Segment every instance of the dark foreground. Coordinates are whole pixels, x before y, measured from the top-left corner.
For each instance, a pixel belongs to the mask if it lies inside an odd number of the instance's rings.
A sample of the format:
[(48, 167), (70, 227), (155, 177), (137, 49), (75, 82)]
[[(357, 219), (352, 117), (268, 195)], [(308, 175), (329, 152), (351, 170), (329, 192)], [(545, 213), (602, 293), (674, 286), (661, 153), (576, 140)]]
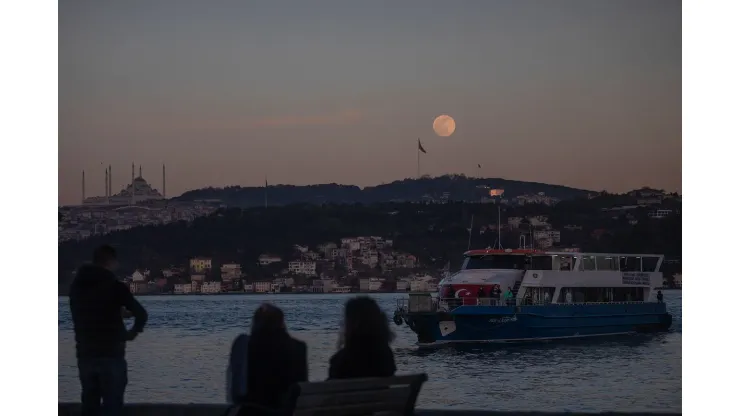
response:
[[(670, 333), (654, 335), (627, 335), (623, 337), (523, 345), (453, 344), (424, 348), (418, 347), (416, 333), (405, 327), (394, 327), (397, 338), (392, 344), (399, 375), (425, 371), (429, 377), (418, 398), (417, 408), (441, 409), (517, 411), (628, 412), (681, 412), (681, 291), (665, 294), (666, 304), (675, 321)], [(146, 331), (126, 348), (130, 382), (126, 388), (126, 401), (133, 403), (225, 403), (225, 374), (230, 346), (236, 336), (248, 330), (253, 312), (261, 302), (272, 302), (283, 309), (292, 335), (309, 344), (309, 381), (326, 381), (330, 358), (336, 351), (337, 332), (345, 301), (355, 295), (262, 295), (224, 296), (148, 296), (140, 299), (150, 316)], [(68, 300), (63, 298), (59, 302), (59, 351), (58, 402), (80, 402), (80, 386)], [(397, 306), (396, 295), (372, 295), (390, 317)]]
[[(127, 404), (125, 415), (136, 416), (220, 416), (224, 414), (228, 407), (224, 404)], [(587, 415), (618, 415), (631, 416), (648, 415), (653, 416), (657, 415), (666, 416), (680, 415), (680, 413), (616, 412), (590, 413), (558, 412), (506, 412), (471, 410), (440, 410), (418, 409), (415, 414), (422, 416), (435, 416), (440, 415), (463, 416), (545, 416), (566, 415), (570, 416)], [(71, 403), (59, 403), (59, 416), (66, 416), (79, 415), (79, 405)]]

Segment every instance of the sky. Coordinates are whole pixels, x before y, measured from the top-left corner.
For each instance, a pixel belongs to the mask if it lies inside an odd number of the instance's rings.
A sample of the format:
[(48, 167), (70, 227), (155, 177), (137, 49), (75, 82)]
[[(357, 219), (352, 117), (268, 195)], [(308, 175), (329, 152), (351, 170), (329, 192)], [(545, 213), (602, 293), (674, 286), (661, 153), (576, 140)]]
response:
[[(155, 188), (161, 188), (162, 163), (167, 165), (167, 196), (207, 186), (278, 184), (340, 183), (367, 186), (417, 176), (417, 138), (429, 153), (420, 155), (421, 173), (434, 176), (450, 173), (552, 183), (588, 189), (621, 192), (644, 186), (681, 191), (681, 2), (673, 0), (532, 0), (400, 1), (327, 0), (305, 1), (174, 0), (109, 2), (80, 0), (59, 2), (59, 203), (68, 204), (81, 201), (81, 173), (86, 170), (86, 196), (104, 195), (104, 166), (112, 165), (114, 193), (130, 182), (132, 162)], [(439, 138), (432, 128), (433, 119), (443, 113), (455, 118), (455, 134)]]

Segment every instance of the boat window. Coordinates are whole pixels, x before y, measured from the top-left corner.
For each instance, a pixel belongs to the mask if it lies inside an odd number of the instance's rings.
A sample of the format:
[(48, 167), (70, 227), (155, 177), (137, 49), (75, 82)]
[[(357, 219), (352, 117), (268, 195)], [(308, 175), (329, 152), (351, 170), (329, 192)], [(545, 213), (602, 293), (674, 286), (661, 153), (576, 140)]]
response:
[(558, 303), (566, 304), (569, 303), (594, 303), (617, 302), (635, 302), (644, 301), (644, 288), (635, 287), (601, 288), (585, 287), (574, 287), (572, 288), (562, 288), (561, 292), (558, 298)]
[(644, 288), (640, 287), (620, 287), (613, 289), (614, 293), (614, 302), (635, 302), (644, 301)]
[(659, 258), (660, 257), (652, 256), (647, 256), (642, 258), (642, 271), (649, 272), (654, 272), (658, 264)]
[(584, 302), (589, 303), (595, 303), (608, 302), (607, 288), (583, 288), (582, 291), (584, 295)]
[(575, 258), (572, 256), (557, 256), (556, 255), (557, 259), (558, 270), (564, 271), (568, 271), (572, 270), (572, 269), (575, 264)]
[(552, 300), (555, 291), (555, 287), (525, 287), (524, 302), (525, 305), (539, 305), (550, 304)]
[(616, 258), (608, 256), (596, 256), (596, 262), (597, 270), (619, 270), (618, 267)]
[(465, 259), (462, 269), (524, 269), (525, 257), (521, 255), (486, 255), (484, 256), (470, 256)]
[(553, 270), (553, 264), (551, 256), (532, 256), (530, 262), (529, 269), (534, 270)]
[(596, 260), (595, 256), (583, 256), (581, 262), (581, 266), (579, 269), (583, 271), (591, 271), (596, 270)]
[(641, 268), (641, 257), (628, 257), (622, 256), (619, 263), (621, 271), (632, 272), (638, 272), (642, 271)]
[(574, 299), (575, 292), (577, 288), (562, 288), (559, 295), (558, 300), (557, 302), (560, 303), (564, 304), (575, 303), (575, 297)]

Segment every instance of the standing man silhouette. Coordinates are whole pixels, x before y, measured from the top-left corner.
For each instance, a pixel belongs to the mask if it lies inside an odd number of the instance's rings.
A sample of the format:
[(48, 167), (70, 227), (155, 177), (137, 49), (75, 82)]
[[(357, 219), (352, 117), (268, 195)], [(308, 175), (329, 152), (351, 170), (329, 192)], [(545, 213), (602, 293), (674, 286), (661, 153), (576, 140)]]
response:
[[(113, 272), (117, 266), (116, 249), (105, 244), (94, 251), (93, 263), (81, 266), (71, 285), (69, 294), (71, 311), (75, 335), (77, 360), (82, 392), (82, 415), (121, 415), (123, 411), (124, 394), (127, 383), (127, 364), (125, 358), (125, 343), (134, 339), (142, 332), (147, 320), (147, 312), (133, 296), (126, 285), (118, 280)], [(127, 331), (122, 314), (124, 309), (136, 318), (133, 327)]]

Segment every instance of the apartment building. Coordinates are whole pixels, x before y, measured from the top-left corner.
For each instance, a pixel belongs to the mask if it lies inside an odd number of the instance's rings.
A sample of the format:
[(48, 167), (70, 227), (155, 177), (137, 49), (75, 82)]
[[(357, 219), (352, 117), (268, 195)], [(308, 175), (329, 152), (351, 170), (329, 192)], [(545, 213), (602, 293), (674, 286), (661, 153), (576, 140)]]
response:
[(197, 257), (190, 260), (190, 266), (191, 272), (199, 273), (203, 273), (212, 268), (212, 259), (204, 257)]
[(288, 269), (290, 273), (312, 276), (316, 275), (316, 261), (292, 261), (288, 263)]

